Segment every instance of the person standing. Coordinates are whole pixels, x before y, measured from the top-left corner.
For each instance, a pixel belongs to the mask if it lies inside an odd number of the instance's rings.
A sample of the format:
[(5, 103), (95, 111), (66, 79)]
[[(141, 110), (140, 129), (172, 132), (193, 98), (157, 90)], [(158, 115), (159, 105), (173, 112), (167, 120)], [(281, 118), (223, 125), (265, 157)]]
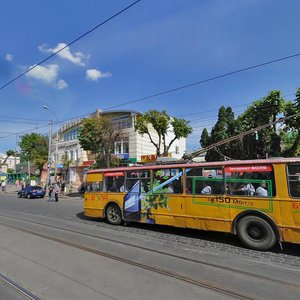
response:
[(54, 189), (55, 202), (58, 202), (58, 197), (60, 189), (58, 184), (55, 184)]
[(49, 196), (49, 201), (52, 201), (53, 199), (54, 188), (53, 185), (50, 185), (49, 188), (49, 192), (48, 190)]
[(6, 182), (4, 179), (1, 184), (2, 190), (4, 193), (6, 190)]

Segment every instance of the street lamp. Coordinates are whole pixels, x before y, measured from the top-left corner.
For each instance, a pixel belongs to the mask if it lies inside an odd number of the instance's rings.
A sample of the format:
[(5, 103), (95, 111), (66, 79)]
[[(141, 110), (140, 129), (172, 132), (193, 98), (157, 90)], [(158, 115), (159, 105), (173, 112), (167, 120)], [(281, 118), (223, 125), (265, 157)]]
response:
[[(51, 154), (52, 133), (52, 127), (53, 121), (51, 120), (49, 120), (49, 139), (48, 158), (48, 168), (47, 166), (48, 171), (47, 175), (46, 190), (48, 187), (50, 175)], [(57, 167), (57, 162), (58, 144), (58, 131), (57, 129), (56, 138), (56, 145), (54, 158), (55, 162), (55, 172), (54, 177), (56, 181)], [(43, 104), (42, 108), (51, 112), (54, 116), (57, 122), (57, 117), (56, 113), (47, 106)]]

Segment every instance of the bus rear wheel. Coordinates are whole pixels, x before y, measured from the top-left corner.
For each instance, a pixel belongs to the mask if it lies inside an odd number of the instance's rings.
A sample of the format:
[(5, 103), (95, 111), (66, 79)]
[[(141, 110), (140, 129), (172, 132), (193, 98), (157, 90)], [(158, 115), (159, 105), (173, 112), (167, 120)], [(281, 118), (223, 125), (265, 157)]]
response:
[(238, 222), (237, 227), (237, 234), (241, 242), (247, 247), (256, 250), (267, 250), (271, 249), (274, 245), (276, 241), (276, 236), (274, 231), (270, 223), (263, 219), (259, 217), (255, 216), (245, 216)]
[(111, 204), (107, 207), (106, 212), (106, 219), (108, 223), (115, 225), (120, 225), (122, 222), (122, 216), (120, 208), (115, 204)]

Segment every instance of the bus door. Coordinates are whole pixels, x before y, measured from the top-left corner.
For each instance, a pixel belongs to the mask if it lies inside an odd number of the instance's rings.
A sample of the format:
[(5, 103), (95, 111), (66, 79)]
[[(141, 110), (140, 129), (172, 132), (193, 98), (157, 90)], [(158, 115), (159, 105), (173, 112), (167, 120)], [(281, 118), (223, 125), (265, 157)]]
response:
[(143, 211), (142, 207), (146, 196), (149, 192), (150, 188), (150, 170), (139, 170), (137, 171), (126, 171), (126, 176), (125, 191), (123, 212), (124, 220), (127, 221), (142, 222), (143, 219), (145, 219), (146, 215)]
[(144, 193), (142, 201), (142, 210), (145, 222), (179, 227), (185, 227), (185, 212), (183, 196), (183, 191), (182, 180), (183, 170), (180, 168), (164, 168), (160, 169), (154, 169), (152, 177), (153, 177), (151, 189), (149, 192)]

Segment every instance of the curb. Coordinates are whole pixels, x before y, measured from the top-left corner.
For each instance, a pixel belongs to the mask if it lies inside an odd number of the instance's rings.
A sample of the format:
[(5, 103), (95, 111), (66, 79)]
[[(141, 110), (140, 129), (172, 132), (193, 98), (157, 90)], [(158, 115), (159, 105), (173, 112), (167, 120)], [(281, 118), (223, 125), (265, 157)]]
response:
[[(73, 196), (63, 195), (59, 195), (59, 199), (71, 199), (82, 200), (85, 198), (82, 196)], [(17, 192), (19, 191), (7, 191), (3, 192), (0, 192), (0, 195), (5, 195), (5, 194), (9, 195), (13, 195), (17, 196)], [(45, 195), (44, 199), (48, 198), (48, 195)]]

